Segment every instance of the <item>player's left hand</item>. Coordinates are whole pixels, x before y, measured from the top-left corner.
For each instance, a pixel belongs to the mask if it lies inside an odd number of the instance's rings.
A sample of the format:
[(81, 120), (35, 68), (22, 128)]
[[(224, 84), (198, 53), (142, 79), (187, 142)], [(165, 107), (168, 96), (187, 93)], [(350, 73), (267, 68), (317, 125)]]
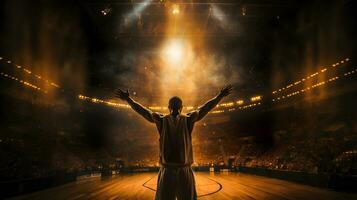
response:
[(222, 88), (219, 94), (219, 96), (224, 97), (229, 95), (229, 93), (230, 95), (233, 89), (233, 86), (229, 84), (230, 85), (225, 86), (227, 87)]

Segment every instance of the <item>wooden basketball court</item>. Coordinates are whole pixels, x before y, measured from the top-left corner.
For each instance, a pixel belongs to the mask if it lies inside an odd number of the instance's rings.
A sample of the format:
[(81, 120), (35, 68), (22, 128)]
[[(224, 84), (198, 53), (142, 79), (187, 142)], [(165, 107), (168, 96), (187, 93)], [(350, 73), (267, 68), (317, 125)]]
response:
[[(270, 200), (283, 199), (326, 199), (357, 199), (357, 195), (337, 192), (294, 183), (286, 181), (251, 175), (238, 173), (222, 173), (218, 174), (199, 172), (194, 174), (196, 175), (196, 187), (200, 200), (220, 200), (243, 199), (266, 199)], [(155, 195), (157, 175), (156, 173), (137, 173), (133, 174), (118, 175), (111, 178), (95, 178), (76, 182), (45, 190), (15, 198), (13, 199), (56, 199), (60, 200), (67, 199), (95, 199), (99, 200), (104, 199), (133, 200), (153, 200)]]

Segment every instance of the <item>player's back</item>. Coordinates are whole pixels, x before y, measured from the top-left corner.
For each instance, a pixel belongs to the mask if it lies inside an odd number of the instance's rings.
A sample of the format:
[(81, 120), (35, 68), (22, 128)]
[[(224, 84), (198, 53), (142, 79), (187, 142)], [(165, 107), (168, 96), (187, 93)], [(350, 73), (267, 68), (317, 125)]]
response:
[(188, 116), (179, 114), (176, 117), (172, 115), (167, 115), (163, 117), (162, 126), (160, 133), (160, 160), (162, 165), (171, 166), (180, 166), (191, 165), (193, 162), (193, 157), (192, 146), (191, 133), (188, 127)]

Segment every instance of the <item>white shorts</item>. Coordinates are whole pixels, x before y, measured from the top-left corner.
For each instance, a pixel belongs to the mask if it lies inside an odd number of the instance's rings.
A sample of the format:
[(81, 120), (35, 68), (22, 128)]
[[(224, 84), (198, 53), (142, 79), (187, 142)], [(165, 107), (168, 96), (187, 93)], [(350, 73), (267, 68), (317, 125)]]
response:
[(193, 172), (190, 166), (185, 167), (161, 167), (158, 176), (156, 196), (156, 200), (197, 200), (197, 195), (195, 187), (195, 181)]

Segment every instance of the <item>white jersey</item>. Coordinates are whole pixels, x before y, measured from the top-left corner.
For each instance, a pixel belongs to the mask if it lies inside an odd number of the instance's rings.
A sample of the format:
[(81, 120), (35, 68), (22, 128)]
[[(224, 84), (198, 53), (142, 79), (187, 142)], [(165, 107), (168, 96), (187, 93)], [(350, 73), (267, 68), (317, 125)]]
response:
[(168, 115), (162, 117), (162, 125), (160, 129), (159, 128), (160, 134), (160, 161), (163, 166), (190, 166), (193, 162), (193, 155), (191, 134), (192, 130), (189, 125), (189, 117), (181, 114), (176, 116)]

